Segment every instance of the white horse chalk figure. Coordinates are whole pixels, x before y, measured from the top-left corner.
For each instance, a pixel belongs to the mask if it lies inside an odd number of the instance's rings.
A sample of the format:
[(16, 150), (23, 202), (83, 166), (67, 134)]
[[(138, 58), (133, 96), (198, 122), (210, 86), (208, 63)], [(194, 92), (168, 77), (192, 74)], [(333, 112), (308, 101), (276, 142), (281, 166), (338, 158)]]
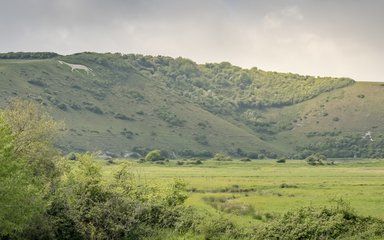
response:
[(64, 64), (70, 66), (68, 67), (72, 67), (71, 68), (72, 73), (74, 70), (83, 70), (88, 74), (92, 74), (93, 70), (90, 68), (86, 66), (77, 64), (72, 64), (62, 61), (59, 60), (58, 62), (61, 64)]

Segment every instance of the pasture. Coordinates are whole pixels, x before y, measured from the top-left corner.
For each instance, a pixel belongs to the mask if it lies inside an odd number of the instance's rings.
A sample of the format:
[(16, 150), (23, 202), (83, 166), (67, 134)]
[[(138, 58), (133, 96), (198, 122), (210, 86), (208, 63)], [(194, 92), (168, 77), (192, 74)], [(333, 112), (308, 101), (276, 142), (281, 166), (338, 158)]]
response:
[[(141, 163), (131, 160), (116, 160), (113, 165), (99, 159), (105, 181), (112, 179), (112, 174), (122, 164), (128, 161), (131, 171), (137, 180), (147, 184), (152, 184), (165, 187), (176, 179), (182, 179), (186, 184), (189, 196), (186, 203), (203, 211), (215, 214), (221, 213), (232, 219), (240, 225), (245, 225), (265, 222), (275, 215), (304, 206), (330, 206), (341, 200), (348, 203), (360, 215), (384, 218), (384, 160), (344, 160), (336, 161), (336, 165), (310, 166), (305, 161), (289, 160), (285, 163), (277, 163), (272, 160), (257, 160), (246, 162), (238, 160), (228, 161), (218, 161), (208, 160), (198, 165), (189, 160), (179, 161), (170, 161), (163, 164)], [(178, 165), (183, 161), (184, 165)]]

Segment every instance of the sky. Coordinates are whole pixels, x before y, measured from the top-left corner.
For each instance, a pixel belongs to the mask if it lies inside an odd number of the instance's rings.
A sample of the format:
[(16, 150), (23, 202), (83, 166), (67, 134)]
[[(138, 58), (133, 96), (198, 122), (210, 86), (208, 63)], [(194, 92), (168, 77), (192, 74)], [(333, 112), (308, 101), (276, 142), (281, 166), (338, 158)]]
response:
[(132, 53), (188, 58), (199, 63), (227, 61), (235, 65), (247, 68), (255, 67), (265, 70), (319, 76), (349, 77), (359, 81), (384, 81), (384, 13), (384, 0), (218, 0), (0, 0), (0, 52), (33, 51), (47, 51), (68, 54), (86, 51)]

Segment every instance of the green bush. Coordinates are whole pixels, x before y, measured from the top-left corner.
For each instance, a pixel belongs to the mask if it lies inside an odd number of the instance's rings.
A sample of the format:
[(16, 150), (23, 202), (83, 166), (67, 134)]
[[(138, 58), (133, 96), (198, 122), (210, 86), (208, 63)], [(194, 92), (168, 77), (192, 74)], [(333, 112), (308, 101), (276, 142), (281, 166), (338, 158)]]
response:
[(384, 224), (382, 220), (357, 216), (344, 202), (339, 202), (335, 207), (329, 208), (325, 208), (303, 207), (299, 209), (288, 212), (276, 218), (270, 223), (263, 228), (258, 230), (255, 235), (255, 239), (284, 239), (288, 240), (309, 239), (347, 239), (358, 234), (368, 236), (370, 237), (360, 239), (370, 239), (384, 236), (384, 232), (383, 228)]
[(124, 164), (115, 174), (114, 182), (107, 184), (103, 183), (100, 168), (88, 154), (79, 157), (79, 164), (70, 169), (68, 176), (62, 183), (49, 212), (51, 218), (55, 220), (56, 238), (61, 239), (139, 239), (153, 234), (160, 229), (185, 229), (189, 228), (192, 220), (185, 219), (183, 214), (188, 212), (182, 205), (186, 198), (184, 182), (176, 181), (166, 189), (161, 190), (141, 183), (138, 176), (130, 172), (129, 165)]
[(168, 108), (163, 107), (159, 109), (154, 110), (156, 111), (155, 112), (159, 118), (166, 122), (171, 126), (177, 126), (179, 127), (184, 126), (184, 125), (186, 121), (180, 118), (174, 113), (168, 110)]
[(315, 154), (313, 154), (307, 157), (305, 160), (309, 165), (324, 165), (326, 163), (326, 159), (327, 160), (325, 156), (317, 153)]
[(159, 150), (154, 150), (150, 151), (147, 155), (146, 154), (145, 161), (150, 162), (156, 161), (163, 160), (162, 156), (161, 155), (161, 151)]
[(213, 160), (218, 161), (232, 161), (232, 159), (230, 157), (220, 153), (218, 153), (214, 155)]

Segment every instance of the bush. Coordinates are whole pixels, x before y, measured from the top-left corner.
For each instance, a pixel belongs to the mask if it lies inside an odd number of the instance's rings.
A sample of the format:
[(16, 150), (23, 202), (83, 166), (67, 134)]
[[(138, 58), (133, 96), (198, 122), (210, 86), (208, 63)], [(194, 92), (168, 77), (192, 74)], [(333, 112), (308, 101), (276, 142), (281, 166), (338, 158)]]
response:
[(161, 151), (159, 150), (154, 150), (150, 151), (147, 155), (146, 154), (145, 161), (150, 162), (162, 160), (164, 159), (161, 156)]
[(204, 146), (210, 145), (209, 144), (209, 143), (206, 135), (204, 135), (198, 134), (200, 135), (196, 135), (194, 138), (195, 141)]
[(67, 157), (68, 160), (77, 160), (77, 157), (75, 153), (72, 152), (68, 154)]
[(230, 239), (239, 238), (240, 232), (239, 234), (238, 230), (232, 221), (222, 217), (215, 219), (212, 221), (207, 222), (203, 229), (203, 233), (205, 237), (206, 240), (225, 239)]
[(245, 159), (241, 159), (240, 161), (245, 162), (250, 162), (252, 160), (248, 158), (243, 158)]
[[(274, 220), (256, 233), (256, 239), (285, 239), (289, 240), (302, 239), (338, 239), (345, 238), (350, 239), (351, 236), (364, 233), (370, 237), (363, 239), (370, 239), (377, 236), (384, 237), (384, 231), (382, 228), (384, 224), (382, 220), (357, 216), (344, 202), (340, 201), (335, 207), (329, 208), (323, 208), (305, 207), (292, 211), (287, 212)], [(375, 224), (376, 231), (372, 231), (371, 226)]]
[(186, 198), (184, 182), (176, 181), (165, 189), (161, 189), (141, 183), (140, 178), (130, 171), (128, 164), (123, 164), (114, 176), (114, 181), (108, 184), (103, 183), (100, 168), (89, 155), (79, 156), (79, 164), (70, 169), (68, 176), (63, 182), (49, 212), (51, 217), (55, 219), (56, 239), (140, 239), (153, 234), (159, 229), (189, 229), (191, 222), (183, 217), (187, 211), (182, 205)]
[(286, 163), (286, 159), (284, 158), (282, 158), (276, 161), (278, 163)]
[(323, 155), (316, 153), (317, 154), (313, 154), (306, 158), (305, 161), (310, 165), (324, 165), (326, 162), (326, 157)]
[(218, 153), (214, 155), (213, 160), (218, 161), (232, 161), (232, 159), (230, 157), (220, 153)]

